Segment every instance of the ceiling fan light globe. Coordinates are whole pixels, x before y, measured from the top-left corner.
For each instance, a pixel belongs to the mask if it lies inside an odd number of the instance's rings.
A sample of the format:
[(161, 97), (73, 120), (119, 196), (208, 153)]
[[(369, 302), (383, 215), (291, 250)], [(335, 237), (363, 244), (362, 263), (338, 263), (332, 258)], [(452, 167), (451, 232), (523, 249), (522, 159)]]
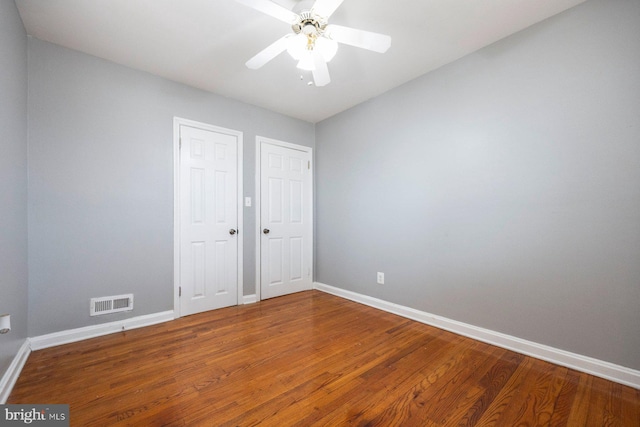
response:
[(287, 43), (287, 51), (294, 59), (299, 61), (305, 54), (308, 50), (307, 45), (307, 37), (302, 34), (298, 34), (288, 38)]
[(333, 59), (337, 52), (338, 48), (338, 43), (333, 40), (329, 39), (325, 37), (320, 37), (315, 41), (315, 45), (314, 49), (321, 55), (325, 62), (329, 62)]

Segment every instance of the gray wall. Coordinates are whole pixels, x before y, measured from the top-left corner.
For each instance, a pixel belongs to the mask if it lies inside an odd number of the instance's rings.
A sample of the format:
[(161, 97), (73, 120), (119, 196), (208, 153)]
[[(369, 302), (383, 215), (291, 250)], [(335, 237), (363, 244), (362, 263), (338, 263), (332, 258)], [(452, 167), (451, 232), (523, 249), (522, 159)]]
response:
[[(29, 335), (32, 336), (173, 309), (173, 116), (200, 121), (244, 132), (244, 195), (254, 197), (255, 145), (256, 134), (314, 147), (314, 125), (189, 87), (35, 39), (29, 39), (29, 46), (29, 319)], [(244, 294), (255, 294), (255, 212), (253, 207), (244, 210)], [(89, 297), (135, 293), (135, 308), (132, 312), (89, 318)]]
[[(316, 277), (320, 282), (640, 370), (640, 155), (640, 2), (633, 0), (603, 0), (588, 2), (316, 125), (317, 235)], [(376, 285), (376, 271), (385, 272), (386, 285)]]
[(13, 0), (0, 0), (0, 314), (11, 314), (13, 331), (8, 334), (0, 336), (0, 379), (3, 375), (27, 336), (27, 284), (28, 280), (27, 259), (27, 36)]

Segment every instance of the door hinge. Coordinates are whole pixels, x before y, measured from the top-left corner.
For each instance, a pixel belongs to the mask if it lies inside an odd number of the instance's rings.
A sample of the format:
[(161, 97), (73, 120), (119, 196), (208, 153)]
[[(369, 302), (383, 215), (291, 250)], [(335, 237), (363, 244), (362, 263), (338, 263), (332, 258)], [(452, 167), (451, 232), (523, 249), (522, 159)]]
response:
[(310, 161), (308, 161), (308, 168), (310, 171)]
[(179, 149), (181, 149), (182, 141), (181, 136), (179, 139)]
[(182, 291), (181, 285), (179, 288), (179, 297), (181, 297)]

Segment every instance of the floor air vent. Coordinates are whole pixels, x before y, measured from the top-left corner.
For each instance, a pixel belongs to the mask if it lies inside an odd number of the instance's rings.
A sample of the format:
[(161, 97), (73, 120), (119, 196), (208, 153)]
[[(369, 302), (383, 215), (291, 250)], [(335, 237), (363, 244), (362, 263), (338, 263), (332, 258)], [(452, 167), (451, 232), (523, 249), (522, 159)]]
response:
[(90, 303), (90, 316), (94, 316), (119, 312), (133, 310), (133, 294), (126, 294), (128, 295), (123, 295), (95, 298), (91, 298)]

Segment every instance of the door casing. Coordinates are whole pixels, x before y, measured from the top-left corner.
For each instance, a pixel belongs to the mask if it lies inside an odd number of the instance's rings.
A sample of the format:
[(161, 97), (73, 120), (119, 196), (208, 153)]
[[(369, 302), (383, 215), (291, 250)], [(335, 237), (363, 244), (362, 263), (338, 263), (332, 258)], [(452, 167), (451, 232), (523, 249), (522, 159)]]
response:
[(174, 240), (173, 244), (174, 250), (174, 318), (181, 318), (180, 297), (180, 215), (180, 127), (183, 125), (235, 136), (238, 142), (237, 153), (237, 223), (238, 228), (237, 259), (237, 305), (243, 301), (243, 237), (244, 233), (243, 218), (243, 133), (238, 131), (174, 116), (173, 127), (173, 157), (174, 187)]

